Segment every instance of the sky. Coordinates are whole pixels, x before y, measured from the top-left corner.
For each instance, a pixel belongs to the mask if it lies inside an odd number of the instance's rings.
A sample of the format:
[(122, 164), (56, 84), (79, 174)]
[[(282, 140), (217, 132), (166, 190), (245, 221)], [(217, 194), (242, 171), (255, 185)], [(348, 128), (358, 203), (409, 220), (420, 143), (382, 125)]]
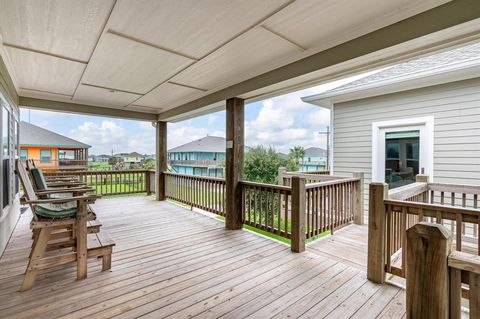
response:
[[(326, 148), (326, 135), (318, 133), (325, 131), (330, 122), (330, 115), (328, 110), (301, 101), (301, 97), (317, 94), (323, 92), (368, 75), (367, 73), (268, 99), (245, 105), (245, 142), (249, 147), (260, 145), (275, 148), (278, 152), (288, 153), (290, 148), (297, 146)], [(151, 123), (102, 117), (34, 110), (21, 109), (21, 120), (31, 123), (91, 145), (90, 154), (106, 154), (126, 152), (138, 152), (144, 154), (155, 154), (155, 130)], [(168, 123), (167, 145), (169, 149), (177, 146), (208, 135), (225, 137), (225, 111), (222, 111), (175, 123)]]

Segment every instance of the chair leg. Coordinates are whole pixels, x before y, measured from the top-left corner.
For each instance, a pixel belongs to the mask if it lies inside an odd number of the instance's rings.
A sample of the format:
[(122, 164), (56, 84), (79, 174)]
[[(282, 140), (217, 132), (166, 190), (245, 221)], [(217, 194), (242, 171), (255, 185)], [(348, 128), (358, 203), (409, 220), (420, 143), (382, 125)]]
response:
[(110, 247), (109, 253), (102, 256), (102, 271), (105, 271), (111, 269), (111, 257), (112, 251)]
[(33, 266), (37, 260), (41, 259), (44, 256), (50, 235), (51, 231), (51, 228), (42, 228), (39, 232), (38, 237), (32, 250), (30, 260), (25, 273), (24, 279), (20, 288), (20, 291), (24, 291), (28, 290), (32, 288), (35, 282), (37, 273), (38, 270), (34, 269)]
[(79, 280), (87, 278), (87, 231), (86, 208), (86, 202), (79, 201), (77, 205), (77, 209), (78, 213), (77, 215), (76, 236), (76, 242), (77, 266), (77, 279)]
[(39, 229), (33, 229), (32, 234), (32, 241), (31, 248), (29, 256), (30, 259), (32, 257), (33, 251), (34, 248), (39, 235), (40, 231)]

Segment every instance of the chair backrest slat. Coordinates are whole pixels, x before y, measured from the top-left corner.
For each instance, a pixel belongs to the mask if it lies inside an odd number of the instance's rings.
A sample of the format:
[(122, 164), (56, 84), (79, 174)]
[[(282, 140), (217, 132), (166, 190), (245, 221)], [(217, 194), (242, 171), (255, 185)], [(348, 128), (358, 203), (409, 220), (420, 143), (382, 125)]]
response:
[(19, 178), (25, 193), (26, 198), (29, 200), (36, 200), (38, 199), (36, 195), (26, 169), (24, 165), (20, 159), (16, 159), (16, 172)]

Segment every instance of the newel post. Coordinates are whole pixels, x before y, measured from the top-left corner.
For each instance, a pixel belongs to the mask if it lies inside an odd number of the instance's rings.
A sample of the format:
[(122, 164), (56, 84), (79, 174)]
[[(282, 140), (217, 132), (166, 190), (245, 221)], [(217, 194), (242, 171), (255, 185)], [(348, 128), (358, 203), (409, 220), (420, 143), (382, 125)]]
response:
[(385, 183), (371, 183), (369, 186), (369, 209), (368, 232), (368, 252), (367, 275), (368, 279), (373, 282), (383, 284), (385, 281), (385, 256), (386, 222), (386, 214), (384, 201), (388, 196), (388, 185)]
[(305, 180), (306, 179), (294, 176), (291, 179), (291, 246), (291, 250), (298, 253), (305, 251), (305, 244), (306, 236), (305, 229), (306, 207), (306, 199)]
[(284, 167), (279, 167), (278, 170), (277, 181), (278, 185), (282, 185), (283, 187), (284, 183), (284, 180), (283, 180), (285, 172), (286, 172), (286, 168)]
[(451, 252), (452, 235), (443, 225), (421, 222), (406, 230), (407, 242), (407, 270), (406, 274), (407, 296), (407, 318), (449, 318), (450, 295), (449, 280), (448, 257)]
[(358, 183), (355, 183), (354, 190), (354, 223), (360, 225), (364, 224), (364, 173), (362, 172), (354, 172), (352, 177), (360, 179)]

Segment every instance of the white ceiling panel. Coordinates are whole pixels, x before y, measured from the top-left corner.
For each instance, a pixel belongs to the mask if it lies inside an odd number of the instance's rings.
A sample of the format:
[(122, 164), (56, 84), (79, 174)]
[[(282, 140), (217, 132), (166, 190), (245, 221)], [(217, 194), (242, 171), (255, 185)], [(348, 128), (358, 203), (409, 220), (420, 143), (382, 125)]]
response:
[(84, 85), (80, 85), (75, 94), (73, 101), (79, 103), (89, 104), (96, 105), (103, 105), (111, 107), (123, 107), (131, 103), (140, 97), (140, 95), (106, 89)]
[(83, 61), (88, 61), (106, 22), (113, 5), (113, 0), (52, 0), (48, 1), (30, 0), (0, 0), (0, 27), (2, 31), (3, 41), (7, 43)]
[(322, 1), (298, 0), (297, 1), (269, 19), (262, 24), (308, 49), (321, 47), (323, 49), (370, 32), (374, 30), (396, 22), (449, 1), (450, 0), (427, 0), (423, 1), (413, 0), (400, 0), (396, 1), (372, 0), (353, 1), (349, 0), (326, 0)]
[(6, 48), (14, 67), (18, 87), (43, 91), (60, 94), (72, 95), (86, 66), (85, 64), (58, 58), (43, 54), (12, 48)]
[(169, 83), (168, 82), (161, 85), (135, 102), (135, 105), (145, 106), (159, 108), (163, 110), (169, 109), (176, 106), (181, 103), (185, 103), (201, 96), (205, 94), (204, 91)]
[(161, 1), (155, 0), (118, 0), (109, 22), (109, 28), (121, 33), (198, 59), (240, 34), (292, 1), (288, 0), (203, 0), (199, 1), (185, 0), (165, 0)]
[(239, 82), (252, 76), (260, 74), (270, 69), (285, 60), (300, 53), (297, 47), (262, 28), (255, 28), (220, 49), (173, 78), (172, 81), (190, 86), (211, 90), (226, 86), (235, 82)]
[(192, 60), (157, 48), (116, 35), (109, 33), (105, 33), (102, 37), (98, 46), (88, 66), (82, 81), (84, 83), (142, 94), (146, 93), (154, 87), (167, 79), (193, 62)]

